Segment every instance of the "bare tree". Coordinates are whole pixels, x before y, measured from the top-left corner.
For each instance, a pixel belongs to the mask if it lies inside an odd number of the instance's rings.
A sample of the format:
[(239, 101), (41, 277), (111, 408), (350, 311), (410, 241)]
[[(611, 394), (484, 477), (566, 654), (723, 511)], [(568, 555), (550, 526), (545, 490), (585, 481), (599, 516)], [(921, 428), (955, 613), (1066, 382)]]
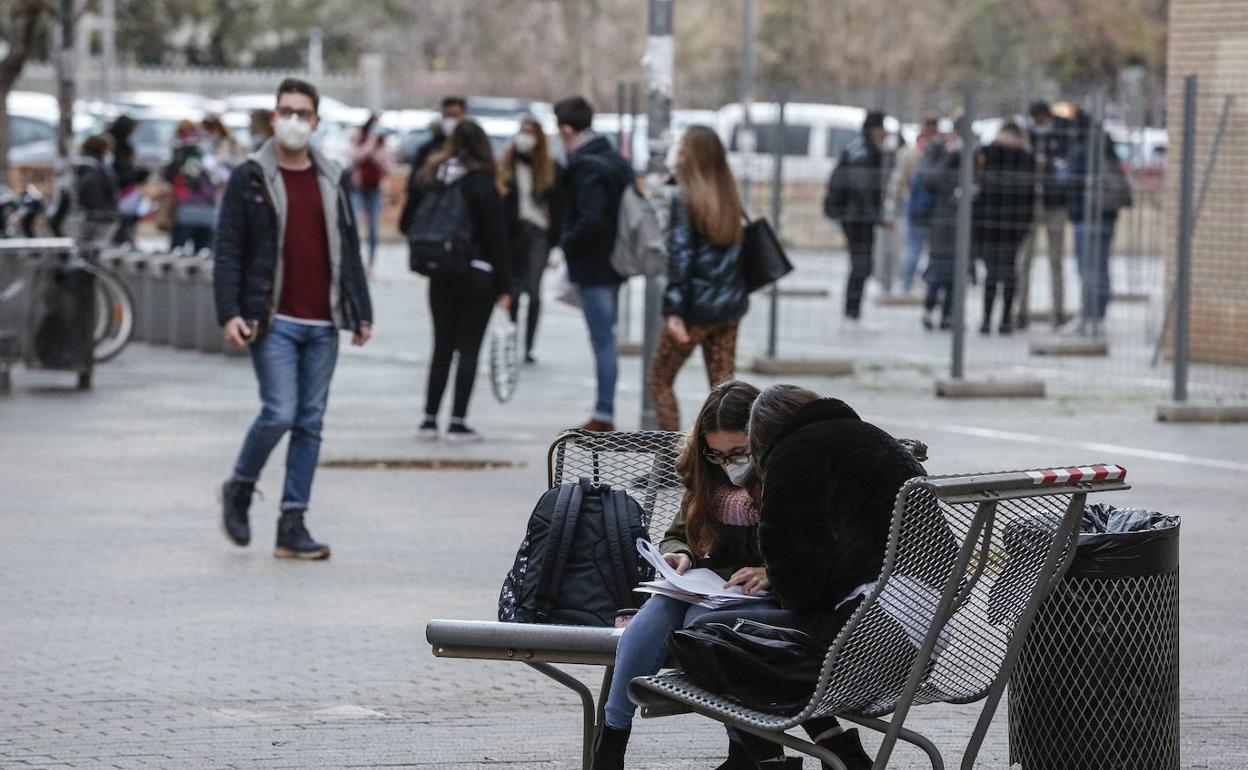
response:
[(0, 61), (0, 183), (7, 183), (9, 179), (9, 165), (8, 160), (10, 141), (10, 135), (7, 111), (7, 99), (33, 49), (37, 29), (44, 13), (51, 10), (48, 0), (10, 0), (9, 18), (10, 42), (8, 53)]

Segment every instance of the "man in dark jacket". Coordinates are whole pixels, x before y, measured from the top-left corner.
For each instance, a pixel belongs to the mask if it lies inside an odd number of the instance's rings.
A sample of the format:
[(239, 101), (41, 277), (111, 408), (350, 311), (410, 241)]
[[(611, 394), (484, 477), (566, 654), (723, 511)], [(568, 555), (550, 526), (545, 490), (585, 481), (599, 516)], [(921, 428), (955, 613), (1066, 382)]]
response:
[(849, 144), (843, 152), (830, 179), (824, 204), (825, 216), (840, 222), (847, 241), (851, 267), (846, 289), (845, 316), (852, 326), (859, 320), (865, 283), (872, 271), (875, 226), (885, 223), (883, 201), (885, 166), (881, 144), (885, 136), (885, 113), (878, 111), (869, 111), (864, 121), (861, 136)]
[(275, 554), (279, 557), (321, 559), (329, 557), (329, 547), (313, 540), (303, 522), (319, 454), (321, 425), (337, 355), (339, 329), (351, 330), (355, 345), (363, 345), (371, 335), (372, 312), (349, 195), (349, 183), (341, 168), (308, 146), (317, 124), (318, 91), (309, 83), (289, 78), (279, 86), (274, 120), (275, 136), (232, 173), (223, 198), (216, 227), (214, 289), (217, 316), (229, 345), (240, 348), (250, 345), (263, 408), (248, 433), (230, 479), (219, 487), (224, 530), (231, 541), (243, 547), (250, 542), (249, 509), (254, 486), (272, 450), (286, 433), (291, 433)]
[(411, 172), (414, 176), (425, 164), (429, 157), (441, 150), (447, 139), (453, 132), (455, 127), (467, 114), (467, 103), (465, 98), (457, 96), (445, 96), (440, 103), (441, 119), (434, 127), (432, 137), (418, 147), (413, 155), (411, 163)]
[(611, 267), (610, 258), (614, 247), (621, 200), (627, 185), (635, 183), (631, 166), (603, 137), (590, 130), (594, 110), (584, 98), (571, 97), (554, 106), (558, 129), (569, 160), (565, 176), (563, 233), (560, 244), (565, 256), (570, 281), (578, 287), (596, 361), (597, 395), (593, 416), (582, 428), (594, 431), (614, 431), (614, 405), (618, 367), (618, 355), (614, 334), (620, 285), (624, 279)]

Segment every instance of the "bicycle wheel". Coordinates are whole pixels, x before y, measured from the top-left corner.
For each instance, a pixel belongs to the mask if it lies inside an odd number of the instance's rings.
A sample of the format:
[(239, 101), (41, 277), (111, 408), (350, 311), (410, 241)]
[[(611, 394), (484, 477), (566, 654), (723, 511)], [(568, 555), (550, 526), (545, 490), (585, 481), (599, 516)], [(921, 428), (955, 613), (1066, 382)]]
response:
[(129, 291), (117, 276), (110, 269), (91, 263), (89, 268), (96, 276), (96, 317), (93, 360), (97, 363), (105, 362), (117, 356), (129, 342), (133, 332), (135, 318), (132, 298)]

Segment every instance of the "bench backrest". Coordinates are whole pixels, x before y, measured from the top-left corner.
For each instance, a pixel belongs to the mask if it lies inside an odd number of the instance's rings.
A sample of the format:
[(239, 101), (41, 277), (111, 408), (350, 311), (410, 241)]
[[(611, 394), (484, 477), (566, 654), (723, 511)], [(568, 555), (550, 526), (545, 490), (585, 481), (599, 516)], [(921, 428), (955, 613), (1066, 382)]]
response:
[(1121, 466), (1104, 465), (1079, 468), (920, 478), (907, 481), (897, 496), (885, 565), (878, 583), (830, 647), (818, 685), (802, 718), (838, 711), (880, 716), (898, 707), (921, 650), (931, 647), (912, 703), (969, 702), (983, 698), (1007, 661), (1007, 652), (1020, 643), (1031, 620), (1033, 598), (1046, 595), (1068, 566), (1087, 493), (1128, 488)]
[(686, 437), (684, 433), (652, 431), (624, 432), (593, 432), (574, 430), (561, 434), (552, 444), (548, 452), (548, 484), (552, 487), (565, 482), (574, 482), (583, 477), (624, 490), (640, 504), (645, 515), (650, 539), (657, 544), (679, 511), (685, 491), (675, 470), (675, 462), (681, 451)]

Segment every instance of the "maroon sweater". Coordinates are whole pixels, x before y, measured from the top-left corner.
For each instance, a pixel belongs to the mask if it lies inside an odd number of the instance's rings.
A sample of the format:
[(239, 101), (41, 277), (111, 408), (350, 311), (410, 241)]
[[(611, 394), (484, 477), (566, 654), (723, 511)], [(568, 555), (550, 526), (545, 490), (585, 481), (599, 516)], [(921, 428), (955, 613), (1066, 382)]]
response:
[(306, 320), (331, 321), (330, 290), (331, 275), (325, 217), (315, 166), (297, 171), (281, 169), (288, 205), (286, 230), (284, 236), (282, 289), (278, 310), (279, 314)]

